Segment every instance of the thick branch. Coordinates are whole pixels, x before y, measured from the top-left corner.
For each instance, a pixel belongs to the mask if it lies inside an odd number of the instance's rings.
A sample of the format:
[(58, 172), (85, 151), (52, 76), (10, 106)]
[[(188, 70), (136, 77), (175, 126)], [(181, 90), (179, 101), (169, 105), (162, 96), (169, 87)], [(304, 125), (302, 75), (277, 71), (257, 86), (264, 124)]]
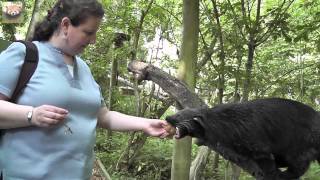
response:
[(140, 81), (145, 80), (150, 80), (154, 82), (159, 85), (162, 89), (172, 96), (183, 108), (188, 107), (195, 107), (206, 106), (206, 105), (196, 94), (189, 90), (187, 86), (183, 82), (179, 80), (174, 78), (167, 73), (158, 68), (153, 66), (154, 65), (149, 64), (139, 61), (133, 61), (129, 63), (128, 70), (133, 73), (134, 73), (135, 78)]

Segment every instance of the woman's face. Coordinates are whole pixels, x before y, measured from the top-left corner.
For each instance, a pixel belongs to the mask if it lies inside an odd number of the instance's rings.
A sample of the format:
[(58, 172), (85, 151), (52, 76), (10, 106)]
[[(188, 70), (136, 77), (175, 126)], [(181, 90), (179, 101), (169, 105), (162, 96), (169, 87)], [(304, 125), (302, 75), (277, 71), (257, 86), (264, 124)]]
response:
[(88, 19), (78, 26), (74, 26), (70, 23), (68, 27), (66, 28), (66, 32), (67, 32), (65, 37), (66, 39), (66, 46), (65, 50), (68, 52), (65, 52), (71, 55), (75, 55), (80, 53), (90, 44), (94, 44), (96, 40), (96, 34), (98, 30), (99, 26), (101, 22), (101, 18), (99, 18), (91, 16)]

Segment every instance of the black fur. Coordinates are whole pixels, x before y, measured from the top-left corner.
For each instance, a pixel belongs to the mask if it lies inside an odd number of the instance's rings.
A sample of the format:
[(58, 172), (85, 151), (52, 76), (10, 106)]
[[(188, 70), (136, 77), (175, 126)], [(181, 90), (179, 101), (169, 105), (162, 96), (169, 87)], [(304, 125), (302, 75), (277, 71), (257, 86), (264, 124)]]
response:
[[(299, 102), (295, 101), (277, 98), (270, 98), (251, 101), (243, 103), (236, 103), (219, 105), (213, 108), (184, 109), (173, 115), (166, 118), (169, 123), (178, 128), (180, 138), (189, 135), (197, 138), (203, 143), (219, 153), (226, 159), (232, 161), (258, 179), (269, 180), (282, 180), (296, 179), (303, 175), (308, 168), (311, 161), (319, 159), (320, 145), (320, 118), (318, 113), (312, 108)], [(287, 168), (285, 171), (278, 170), (281, 166)]]

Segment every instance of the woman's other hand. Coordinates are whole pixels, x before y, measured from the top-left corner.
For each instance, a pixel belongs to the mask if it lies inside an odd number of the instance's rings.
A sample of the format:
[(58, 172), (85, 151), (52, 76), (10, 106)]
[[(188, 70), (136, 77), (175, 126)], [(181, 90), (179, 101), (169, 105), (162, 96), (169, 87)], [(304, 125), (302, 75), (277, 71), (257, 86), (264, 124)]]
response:
[(68, 111), (64, 109), (55, 106), (47, 105), (43, 105), (33, 109), (33, 113), (31, 121), (31, 124), (36, 126), (43, 127), (52, 127), (64, 121), (68, 114)]

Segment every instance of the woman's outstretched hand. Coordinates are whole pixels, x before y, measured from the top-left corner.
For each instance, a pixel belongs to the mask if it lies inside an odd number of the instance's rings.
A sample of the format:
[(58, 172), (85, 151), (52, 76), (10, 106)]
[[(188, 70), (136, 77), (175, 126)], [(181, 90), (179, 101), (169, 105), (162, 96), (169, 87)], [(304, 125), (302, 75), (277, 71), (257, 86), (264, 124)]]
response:
[(174, 128), (169, 124), (166, 121), (162, 120), (153, 119), (151, 120), (150, 120), (148, 125), (143, 131), (148, 135), (155, 137), (164, 138), (171, 137), (173, 136), (175, 132), (175, 128)]

